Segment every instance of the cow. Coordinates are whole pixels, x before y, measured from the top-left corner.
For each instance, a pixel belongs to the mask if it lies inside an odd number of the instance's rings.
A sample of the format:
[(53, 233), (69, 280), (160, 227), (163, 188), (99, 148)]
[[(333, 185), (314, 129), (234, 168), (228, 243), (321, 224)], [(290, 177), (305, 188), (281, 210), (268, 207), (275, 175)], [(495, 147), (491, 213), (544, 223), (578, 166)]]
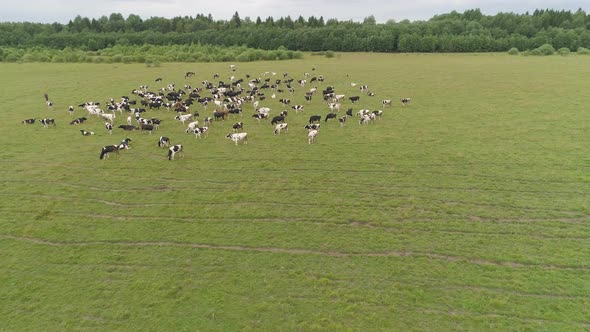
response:
[(390, 99), (385, 99), (381, 101), (383, 107), (384, 106), (392, 106), (392, 100)]
[(349, 117), (348, 116), (352, 117), (353, 116), (352, 111), (353, 113), (353, 109), (352, 108), (348, 108), (350, 109), (347, 109), (346, 114), (345, 116)]
[(329, 103), (328, 106), (332, 112), (338, 112), (340, 110), (341, 104), (339, 103)]
[(225, 120), (226, 117), (228, 113), (228, 111), (214, 111), (213, 115), (215, 120), (220, 120), (218, 119)]
[(343, 116), (339, 118), (340, 125), (341, 127), (344, 126), (345, 122), (346, 122), (347, 116)]
[(167, 158), (168, 156), (168, 160), (173, 160), (175, 155), (178, 154), (183, 157), (184, 157), (183, 148), (184, 147), (180, 144), (176, 145), (175, 145), (169, 148)]
[(294, 105), (290, 107), (294, 110), (295, 110), (296, 113), (302, 112), (304, 110), (304, 106), (302, 105)]
[(111, 123), (107, 122), (105, 122), (105, 127), (109, 133), (110, 136), (112, 134), (113, 126)]
[(151, 136), (152, 131), (154, 128), (154, 126), (150, 124), (141, 124), (141, 132), (143, 133), (144, 131), (148, 131)]
[(359, 110), (356, 114), (357, 116), (361, 116), (361, 117), (365, 115), (367, 115), (371, 113), (371, 111), (367, 109), (363, 109)]
[(325, 122), (329, 121), (327, 120), (329, 119), (333, 119), (337, 118), (337, 114), (335, 113), (328, 113), (325, 118)]
[(312, 124), (306, 125), (303, 127), (306, 129), (308, 129), (308, 131), (313, 130), (319, 130), (319, 129), (321, 125), (320, 123), (316, 124)]
[(321, 120), (321, 115), (312, 115), (309, 119), (309, 124), (311, 124), (316, 122), (320, 122)]
[(129, 138), (124, 138), (119, 145), (119, 150), (124, 149), (130, 149), (130, 147), (129, 145), (132, 140)]
[(51, 125), (56, 126), (55, 121), (53, 118), (43, 118), (45, 119), (41, 119), (40, 122), (45, 128), (48, 128), (50, 124)]
[(187, 134), (191, 132), (196, 128), (198, 127), (199, 121), (197, 120), (194, 121), (189, 123), (186, 130), (185, 131)]
[(190, 114), (179, 115), (174, 118), (179, 121), (183, 124), (193, 116), (193, 115), (189, 113)]
[(226, 137), (227, 138), (233, 141), (237, 147), (239, 141), (243, 141), (245, 145), (246, 143), (247, 145), (247, 133), (245, 132), (241, 133), (235, 133), (227, 134)]
[(383, 113), (383, 111), (381, 110), (376, 110), (371, 113), (376, 117), (374, 118), (381, 118)]
[(75, 119), (70, 122), (69, 124), (72, 125), (78, 125), (82, 123), (88, 119), (85, 117), (81, 117), (76, 119)]
[(280, 132), (284, 129), (287, 133), (288, 131), (288, 124), (286, 123), (280, 123), (276, 125), (274, 129), (274, 134), (276, 135), (280, 134)]
[(375, 93), (371, 92), (369, 92), (366, 94), (370, 97), (375, 96)]
[(260, 122), (261, 119), (266, 119), (268, 118), (268, 114), (266, 113), (262, 113), (258, 114), (255, 114), (251, 116)]
[(412, 98), (401, 98), (400, 101), (402, 106), (404, 106), (410, 103), (411, 99)]
[(101, 149), (101, 153), (100, 154), (99, 159), (103, 161), (104, 157), (110, 158), (108, 153), (115, 152), (118, 156), (119, 152), (119, 146), (117, 145), (108, 145), (110, 146), (105, 146)]
[(363, 92), (369, 91), (368, 90), (368, 85), (361, 85), (360, 87), (360, 91)]
[(94, 132), (90, 132), (82, 129), (81, 131), (80, 129), (80, 131), (83, 137), (84, 136), (89, 136), (94, 135)]
[(196, 138), (200, 139), (202, 134), (205, 134), (206, 139), (208, 136), (208, 127), (206, 126), (203, 127), (199, 127), (194, 129), (193, 132), (195, 134), (195, 138)]
[(243, 129), (243, 122), (239, 122), (237, 123), (236, 123), (232, 125), (233, 131), (235, 133), (239, 131), (241, 129)]
[(352, 96), (348, 98), (350, 99), (349, 100), (353, 103), (355, 103), (360, 100), (360, 96)]
[(158, 141), (158, 145), (160, 148), (165, 147), (169, 147), (170, 143), (170, 139), (167, 137), (164, 136), (160, 137)]
[(117, 127), (127, 131), (132, 131), (140, 129), (132, 125), (120, 125)]
[(316, 137), (318, 133), (318, 130), (310, 130), (308, 133), (308, 144), (315, 142)]
[(31, 119), (26, 119), (21, 122), (24, 124), (34, 124), (36, 120), (35, 118), (29, 118)]
[(281, 115), (277, 116), (275, 116), (271, 121), (271, 125), (274, 125), (280, 122), (284, 122), (285, 121), (285, 117)]

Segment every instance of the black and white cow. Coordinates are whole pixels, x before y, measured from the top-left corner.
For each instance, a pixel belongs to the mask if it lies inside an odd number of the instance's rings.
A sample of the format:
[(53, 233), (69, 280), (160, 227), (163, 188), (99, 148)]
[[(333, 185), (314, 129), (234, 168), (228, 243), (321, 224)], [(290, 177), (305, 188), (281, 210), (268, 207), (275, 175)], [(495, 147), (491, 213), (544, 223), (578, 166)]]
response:
[(169, 147), (170, 143), (170, 139), (167, 137), (163, 136), (159, 138), (158, 142), (158, 146), (161, 148), (165, 147)]
[(392, 100), (390, 99), (385, 99), (381, 101), (383, 107), (384, 106), (392, 106)]
[(89, 136), (94, 135), (94, 132), (90, 132), (83, 129), (81, 130), (80, 131), (83, 136)]
[(286, 123), (280, 123), (276, 125), (274, 129), (274, 135), (278, 135), (284, 129), (287, 133), (288, 131), (288, 124)]
[(367, 95), (371, 97), (376, 95), (374, 94), (376, 93), (371, 92), (368, 92)]
[(201, 139), (202, 134), (205, 134), (205, 138), (209, 137), (208, 136), (208, 127), (206, 126), (202, 127), (199, 127), (194, 129), (193, 132), (195, 134), (195, 138)]
[(34, 124), (36, 120), (35, 118), (29, 118), (31, 119), (26, 119), (21, 122), (24, 124)]
[(110, 145), (108, 146), (104, 146), (101, 151), (99, 158), (101, 160), (103, 160), (105, 156), (108, 158), (110, 158), (108, 153), (115, 152), (118, 156), (119, 152), (119, 146), (117, 145)]
[(353, 103), (355, 103), (360, 100), (360, 96), (352, 96), (348, 98), (350, 99), (349, 100)]
[(372, 112), (374, 114), (375, 118), (380, 119), (382, 117), (383, 111), (381, 110), (376, 110)]
[(347, 116), (343, 116), (339, 118), (339, 122), (341, 127), (344, 126), (345, 122), (346, 122)]
[(294, 105), (290, 107), (294, 110), (295, 110), (296, 113), (302, 112), (304, 110), (304, 106), (302, 105)]
[(75, 119), (70, 122), (70, 125), (78, 125), (82, 123), (88, 119), (85, 117), (81, 117), (76, 119)]
[(140, 129), (132, 125), (120, 125), (117, 127), (127, 131), (132, 131)]
[(318, 130), (310, 130), (308, 133), (308, 144), (314, 143), (318, 134)]
[(402, 106), (404, 106), (410, 103), (411, 99), (412, 98), (401, 98), (400, 101)]
[(328, 113), (325, 118), (325, 122), (326, 122), (330, 119), (334, 119), (337, 118), (337, 114), (335, 113)]
[(247, 133), (245, 132), (241, 133), (237, 133), (227, 134), (226, 137), (227, 138), (233, 141), (237, 147), (239, 141), (243, 141), (245, 145), (246, 143), (247, 145)]
[(199, 121), (197, 120), (192, 122), (191, 122), (187, 125), (187, 129), (185, 131), (187, 134), (192, 132), (194, 129), (198, 127)]
[(368, 90), (368, 85), (361, 85), (360, 87), (360, 91), (363, 92), (369, 91)]
[(74, 106), (70, 105), (72, 106), (69, 106), (68, 111), (71, 117), (72, 115), (73, 117), (74, 111)]
[(353, 113), (353, 109), (351, 108), (347, 109), (347, 110), (345, 115), (348, 116), (352, 117), (353, 116), (352, 111)]
[(105, 122), (105, 127), (109, 133), (110, 136), (112, 134), (113, 126), (111, 123), (107, 122)]
[(45, 128), (48, 128), (50, 124), (51, 125), (56, 126), (55, 121), (53, 118), (43, 118), (45, 119), (41, 119), (40, 122)]
[(316, 124), (312, 124), (306, 125), (303, 127), (306, 129), (308, 129), (308, 131), (313, 130), (319, 130), (319, 129), (321, 125), (320, 123)]
[(239, 122), (237, 123), (236, 123), (232, 125), (233, 131), (235, 133), (239, 131), (241, 129), (243, 129), (243, 122)]
[(129, 138), (124, 138), (119, 145), (119, 149), (130, 149), (130, 142), (133, 141)]
[(285, 117), (281, 115), (277, 116), (275, 116), (271, 121), (271, 125), (274, 125), (280, 122), (284, 122), (285, 121)]
[(192, 118), (193, 115), (189, 113), (190, 114), (179, 115), (174, 118), (179, 121), (183, 124), (188, 120)]
[(173, 160), (175, 155), (178, 154), (183, 157), (184, 155), (183, 150), (183, 146), (180, 144), (172, 146), (168, 150), (168, 160)]
[(320, 122), (321, 120), (321, 115), (312, 115), (309, 119), (309, 123), (311, 124), (316, 122)]
[(141, 132), (144, 133), (142, 132), (147, 131), (151, 136), (152, 131), (154, 128), (154, 126), (150, 124), (141, 124)]
[(266, 113), (258, 113), (260, 114), (255, 114), (251, 116), (256, 119), (259, 123), (261, 119), (266, 119), (268, 118), (268, 114)]

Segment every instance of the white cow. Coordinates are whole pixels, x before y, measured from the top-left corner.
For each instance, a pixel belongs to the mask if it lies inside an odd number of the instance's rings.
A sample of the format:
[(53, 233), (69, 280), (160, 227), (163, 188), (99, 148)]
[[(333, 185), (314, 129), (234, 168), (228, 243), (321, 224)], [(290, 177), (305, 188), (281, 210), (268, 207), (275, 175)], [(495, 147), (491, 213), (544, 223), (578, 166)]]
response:
[(274, 134), (278, 136), (283, 129), (287, 132), (288, 132), (288, 124), (286, 123), (280, 123), (276, 125), (274, 129)]
[(318, 133), (318, 130), (310, 130), (308, 133), (308, 144), (315, 142), (316, 137)]
[(227, 134), (226, 137), (227, 138), (232, 140), (235, 144), (237, 146), (239, 141), (243, 141), (245, 145), (246, 143), (247, 145), (247, 133), (245, 132), (241, 132), (243, 133), (235, 133)]

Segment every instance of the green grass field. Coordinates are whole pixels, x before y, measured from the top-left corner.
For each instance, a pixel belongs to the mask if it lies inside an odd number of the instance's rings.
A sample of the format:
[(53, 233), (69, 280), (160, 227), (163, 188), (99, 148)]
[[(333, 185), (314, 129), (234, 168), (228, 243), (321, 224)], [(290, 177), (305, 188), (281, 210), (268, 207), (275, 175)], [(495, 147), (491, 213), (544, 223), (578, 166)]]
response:
[[(156, 88), (169, 83), (198, 85), (217, 71), (226, 80), (231, 74), (227, 64), (166, 64), (148, 69), (145, 65), (45, 64), (0, 64), (2, 94), (0, 221), (0, 331), (59, 330), (226, 331), (239, 330), (292, 331), (491, 330), (590, 330), (590, 57), (522, 57), (493, 54), (463, 55), (343, 54), (331, 59), (308, 55), (304, 60), (238, 63), (237, 78), (249, 73), (254, 77), (268, 71), (300, 78), (313, 67), (326, 77), (325, 85), (334, 85), (338, 93), (362, 96), (355, 108), (381, 109), (380, 100), (412, 97), (410, 106), (384, 108), (384, 119), (363, 127), (353, 118), (341, 129), (337, 122), (323, 122), (317, 142), (309, 146), (304, 125), (310, 115), (329, 113), (319, 95), (308, 105), (302, 97), (309, 86), (261, 103), (279, 113), (281, 96), (306, 106), (303, 114), (289, 113), (289, 133), (274, 137), (270, 123), (256, 124), (251, 104), (244, 107), (245, 130), (249, 133), (249, 144), (236, 146), (224, 137), (239, 118), (214, 123), (207, 139), (197, 140), (173, 119), (173, 112), (151, 111), (147, 114), (164, 120), (160, 130), (152, 135), (116, 130), (111, 137), (96, 117), (80, 126), (69, 126), (68, 106), (92, 100), (104, 103), (111, 97), (118, 98), (144, 83)], [(160, 134), (185, 145), (185, 157), (170, 161), (156, 143)], [(118, 143), (127, 136), (133, 139), (131, 149), (107, 160), (98, 160), (101, 146)], [(19, 122), (30, 117), (55, 117), (57, 128), (44, 129), (40, 124), (24, 125)], [(375, 97), (364, 96), (349, 83), (368, 84)], [(46, 91), (56, 106), (48, 111), (42, 97)], [(95, 136), (81, 137), (80, 128), (96, 132)], [(184, 80), (185, 71), (196, 71), (196, 77)], [(76, 107), (76, 116), (86, 115)], [(118, 115), (116, 125), (126, 120)]]

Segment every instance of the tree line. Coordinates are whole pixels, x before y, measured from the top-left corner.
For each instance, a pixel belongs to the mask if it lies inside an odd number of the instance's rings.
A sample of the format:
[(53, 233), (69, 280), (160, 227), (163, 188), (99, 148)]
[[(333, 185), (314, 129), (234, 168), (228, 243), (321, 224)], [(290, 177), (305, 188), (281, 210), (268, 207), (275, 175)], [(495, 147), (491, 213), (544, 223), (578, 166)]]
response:
[(66, 24), (54, 23), (8, 22), (0, 23), (0, 44), (4, 47), (20, 48), (43, 47), (51, 49), (73, 48), (88, 51), (97, 51), (118, 46), (169, 45), (201, 45), (242, 46), (255, 49), (276, 50), (280, 47), (293, 51), (318, 51), (413, 52), (503, 52), (513, 48), (521, 50), (531, 50), (548, 43), (557, 49), (564, 48), (575, 50), (581, 47), (590, 48), (590, 16), (582, 10), (573, 11), (539, 9), (530, 14), (500, 13), (493, 15), (483, 15), (478, 8), (461, 13), (455, 12), (437, 15), (426, 21), (388, 21), (384, 23), (377, 23), (374, 17), (370, 16), (359, 22), (313, 17), (293, 19), (289, 16), (276, 19), (272, 17), (252, 19), (248, 17), (241, 18), (237, 12), (228, 20), (215, 20), (210, 14), (169, 18), (155, 17), (144, 19), (131, 13), (127, 18), (117, 13), (95, 19), (78, 16)]

